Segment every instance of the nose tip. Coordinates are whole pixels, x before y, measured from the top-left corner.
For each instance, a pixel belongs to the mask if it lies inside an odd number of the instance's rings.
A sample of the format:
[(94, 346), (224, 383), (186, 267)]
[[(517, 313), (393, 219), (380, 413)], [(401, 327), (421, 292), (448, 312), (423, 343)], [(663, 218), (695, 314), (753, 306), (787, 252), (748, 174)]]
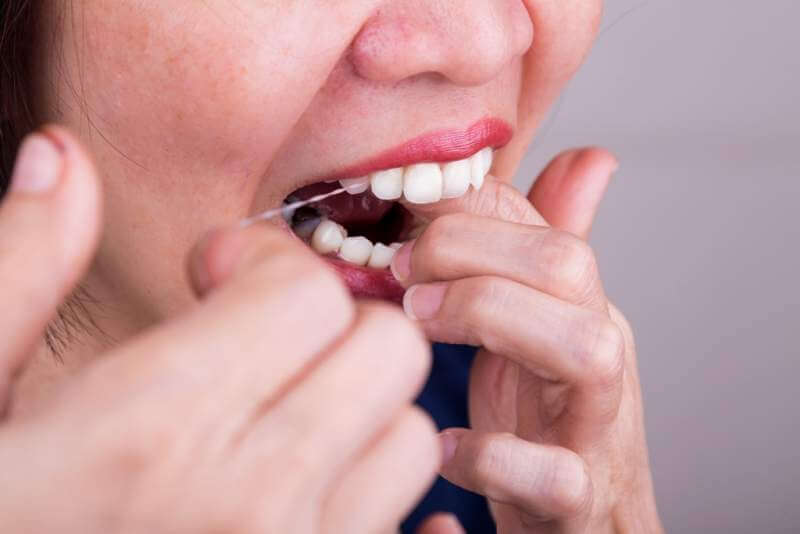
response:
[(394, 2), (370, 19), (353, 42), (350, 59), (357, 73), (365, 79), (383, 82), (396, 82), (421, 74), (438, 74), (457, 84), (466, 86), (481, 85), (491, 80), (516, 57), (525, 53), (532, 44), (533, 28), (530, 17), (521, 0), (440, 0), (436, 2)]

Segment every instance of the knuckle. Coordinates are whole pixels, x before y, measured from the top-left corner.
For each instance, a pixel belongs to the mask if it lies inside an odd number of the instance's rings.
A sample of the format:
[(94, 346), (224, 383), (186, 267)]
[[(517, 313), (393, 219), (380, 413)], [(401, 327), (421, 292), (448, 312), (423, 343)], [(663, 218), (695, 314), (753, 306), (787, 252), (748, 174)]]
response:
[[(485, 486), (487, 481), (498, 479), (498, 476), (508, 472), (508, 467), (505, 465), (504, 456), (501, 452), (502, 448), (502, 444), (505, 440), (514, 439), (511, 434), (485, 434), (475, 438), (472, 442), (470, 449), (470, 454), (474, 459), (473, 469), (476, 487), (480, 487)], [(491, 487), (486, 489), (491, 491)]]
[(609, 303), (609, 312), (612, 319), (619, 327), (623, 334), (627, 351), (635, 352), (635, 342), (633, 328), (630, 322), (613, 303)]
[(509, 221), (527, 221), (532, 210), (530, 202), (519, 191), (509, 184), (498, 182), (493, 182), (494, 188), (490, 188), (482, 189), (480, 195), (475, 195), (471, 197), (473, 204), (470, 209), (477, 213), (493, 214), (493, 216), (499, 219)]
[(511, 297), (511, 287), (504, 279), (486, 276), (484, 277), (477, 277), (463, 281), (457, 285), (460, 294), (459, 303), (459, 308), (471, 326), (477, 327), (482, 322), (484, 317), (495, 315), (505, 307)]
[(558, 296), (574, 303), (583, 303), (589, 300), (595, 294), (599, 278), (597, 263), (593, 250), (587, 243), (569, 233), (552, 229), (545, 233), (538, 252), (547, 274), (552, 290), (556, 292)]
[(414, 246), (415, 257), (424, 258), (426, 263), (437, 266), (447, 266), (448, 250), (451, 249), (454, 242), (454, 234), (464, 223), (465, 216), (461, 214), (449, 214), (437, 218), (430, 222), (428, 226), (419, 238)]
[(623, 372), (624, 366), (625, 339), (622, 331), (612, 320), (605, 318), (598, 318), (591, 321), (586, 328), (586, 341), (583, 345), (581, 358), (584, 362), (587, 380), (592, 383), (606, 385), (611, 387), (619, 383)]
[(547, 490), (555, 516), (565, 517), (576, 516), (589, 508), (592, 501), (592, 484), (584, 463), (580, 456), (570, 451), (565, 451), (563, 455), (553, 464), (548, 477)]

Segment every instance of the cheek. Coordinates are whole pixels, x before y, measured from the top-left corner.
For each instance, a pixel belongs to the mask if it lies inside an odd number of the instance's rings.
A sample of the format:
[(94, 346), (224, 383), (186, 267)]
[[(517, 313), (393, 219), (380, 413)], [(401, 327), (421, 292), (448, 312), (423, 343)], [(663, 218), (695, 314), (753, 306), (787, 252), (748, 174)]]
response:
[(516, 173), (519, 164), (538, 129), (557, 97), (582, 63), (592, 44), (602, 15), (602, 0), (522, 0), (533, 24), (534, 33), (532, 46), (523, 58), (521, 90), (517, 105), (517, 136), (498, 154), (494, 169), (497, 177), (509, 182)]
[(76, 20), (70, 42), (81, 44), (74, 54), (81, 90), (94, 124), (125, 156), (162, 175), (199, 176), (221, 172), (227, 176), (253, 177), (263, 170), (328, 74), (356, 30), (363, 14), (350, 9), (332, 30), (330, 22), (336, 8), (310, 8), (287, 3), (242, 2), (236, 5), (228, 0), (157, 2), (95, 2)]
[(554, 66), (558, 67), (561, 75), (568, 78), (578, 69), (590, 49), (596, 35), (603, 14), (603, 0), (525, 0), (535, 28), (535, 38), (534, 47), (541, 55), (554, 57)]
[[(234, 161), (243, 164), (237, 148), (250, 144), (260, 118), (257, 88), (268, 85), (262, 73), (251, 66), (267, 64), (270, 60), (239, 34), (207, 18), (178, 25), (158, 8), (137, 8), (128, 14), (116, 5), (106, 17), (101, 10), (93, 12), (95, 19), (86, 21), (84, 63), (79, 65), (82, 89), (92, 121), (131, 159), (150, 162), (147, 166), (159, 168), (160, 159), (213, 167)], [(215, 35), (214, 41), (200, 38), (204, 35)]]

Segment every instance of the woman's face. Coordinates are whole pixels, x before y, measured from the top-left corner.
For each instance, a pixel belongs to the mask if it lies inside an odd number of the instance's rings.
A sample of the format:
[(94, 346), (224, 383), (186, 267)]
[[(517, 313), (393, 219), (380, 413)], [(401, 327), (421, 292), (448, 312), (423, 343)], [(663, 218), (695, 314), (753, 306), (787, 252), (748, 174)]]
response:
[(105, 183), (105, 225), (102, 247), (87, 283), (98, 299), (107, 300), (144, 324), (178, 310), (191, 302), (183, 272), (184, 256), (200, 236), (210, 228), (280, 204), (297, 188), (374, 163), (388, 152), (422, 135), (478, 149), (470, 137), (492, 127), (484, 143), (495, 144), (495, 179), (510, 179), (538, 123), (587, 52), (599, 20), (601, 0), (189, 0), (155, 2), (75, 0), (53, 7), (46, 19), (58, 32), (46, 32), (40, 97), (48, 118), (69, 125), (81, 135), (95, 157)]

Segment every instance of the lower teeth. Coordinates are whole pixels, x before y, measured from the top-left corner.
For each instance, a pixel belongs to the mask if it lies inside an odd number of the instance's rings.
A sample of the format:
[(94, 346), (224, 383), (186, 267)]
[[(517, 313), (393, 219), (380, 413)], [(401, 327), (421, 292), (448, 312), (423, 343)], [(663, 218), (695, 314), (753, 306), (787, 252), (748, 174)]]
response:
[(313, 218), (308, 217), (293, 223), (292, 227), (296, 235), (309, 243), (312, 249), (322, 255), (335, 254), (341, 259), (351, 264), (384, 270), (389, 267), (395, 253), (402, 246), (401, 242), (388, 245), (381, 243), (373, 244), (367, 237), (357, 236), (348, 237), (346, 229), (341, 225), (331, 220), (319, 217)]
[[(330, 206), (309, 205), (301, 207), (294, 211), (288, 221), (294, 233), (320, 255), (335, 255), (344, 261), (356, 265), (382, 270), (389, 268), (395, 253), (403, 244), (396, 242), (414, 238), (418, 230), (424, 229), (424, 224), (416, 229), (415, 219), (402, 205), (396, 204), (389, 209), (378, 207), (382, 214), (380, 220), (368, 223), (361, 217), (375, 207), (371, 205), (357, 206), (348, 229), (330, 218)], [(294, 198), (290, 196), (285, 202), (291, 202)]]

